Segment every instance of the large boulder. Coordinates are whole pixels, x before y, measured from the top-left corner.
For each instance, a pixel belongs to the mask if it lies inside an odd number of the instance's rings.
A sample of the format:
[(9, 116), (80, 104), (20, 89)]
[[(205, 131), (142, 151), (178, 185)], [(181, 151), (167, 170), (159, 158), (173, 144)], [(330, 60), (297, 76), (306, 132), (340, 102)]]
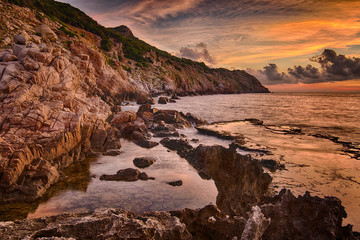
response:
[(57, 36), (52, 29), (48, 26), (44, 24), (36, 28), (36, 33), (40, 36), (45, 40), (52, 41), (50, 42), (58, 40), (58, 38)]
[(125, 111), (124, 112), (120, 112), (116, 114), (113, 118), (110, 123), (114, 126), (119, 127), (121, 126), (121, 124), (135, 121), (137, 116), (135, 111)]
[(26, 43), (28, 39), (23, 34), (19, 34), (14, 36), (14, 40), (15, 44), (24, 45), (26, 45)]

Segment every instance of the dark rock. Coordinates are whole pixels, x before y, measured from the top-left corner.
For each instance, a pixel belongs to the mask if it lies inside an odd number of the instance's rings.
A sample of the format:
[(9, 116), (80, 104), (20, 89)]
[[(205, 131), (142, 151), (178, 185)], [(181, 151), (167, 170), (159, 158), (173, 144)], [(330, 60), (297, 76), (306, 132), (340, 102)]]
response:
[(140, 172), (139, 179), (145, 181), (149, 179), (148, 175), (144, 172), (142, 172), (141, 174)]
[(148, 177), (146, 173), (145, 172), (141, 173), (139, 170), (130, 168), (126, 168), (128, 169), (119, 170), (116, 174), (112, 175), (102, 175), (100, 178), (100, 180), (111, 181), (136, 181), (140, 179), (143, 180), (148, 180)]
[(133, 161), (134, 165), (139, 168), (144, 168), (148, 167), (157, 161), (155, 160), (157, 159), (150, 157), (138, 157), (140, 158), (135, 158)]
[(172, 103), (176, 103), (176, 100), (172, 99), (170, 99), (169, 102)]
[(161, 123), (159, 122), (163, 121), (168, 124), (173, 124), (177, 126), (175, 127), (189, 127), (192, 125), (184, 118), (183, 118), (179, 112), (174, 110), (160, 110), (154, 114), (154, 121), (157, 123)]
[(170, 149), (171, 150), (176, 150), (178, 154), (182, 157), (185, 157), (193, 148), (189, 143), (187, 140), (181, 139), (173, 139), (165, 138), (160, 141), (160, 142), (162, 145)]
[(268, 228), (263, 234), (262, 239), (266, 240), (275, 239), (283, 239), (287, 236), (291, 236), (292, 239), (355, 239), (351, 231), (351, 226), (342, 227), (342, 218), (347, 216), (344, 209), (341, 205), (341, 201), (334, 197), (325, 197), (324, 199), (317, 197), (311, 197), (308, 191), (304, 196), (295, 197), (289, 190), (283, 189), (278, 196), (271, 199), (260, 207), (265, 216), (271, 218), (271, 222)]
[(180, 137), (180, 135), (178, 131), (158, 131), (160, 132), (156, 132), (154, 135), (154, 137), (166, 138), (167, 137)]
[(191, 142), (198, 143), (199, 141), (199, 139), (191, 139)]
[(243, 121), (247, 121), (255, 125), (263, 125), (263, 121), (258, 119), (252, 118), (248, 118)]
[(180, 98), (175, 94), (173, 94), (171, 98), (171, 99), (175, 100), (179, 100)]
[(187, 154), (186, 158), (193, 167), (199, 171), (202, 171), (213, 179), (218, 189), (217, 205), (225, 214), (245, 216), (250, 209), (251, 205), (261, 201), (264, 197), (267, 191), (272, 179), (269, 174), (263, 172), (263, 170), (260, 164), (252, 160), (250, 156), (240, 155), (231, 149), (227, 149), (221, 146), (211, 146), (211, 147), (200, 145), (194, 150)]
[(152, 148), (159, 145), (159, 143), (151, 141), (143, 140), (138, 140), (140, 141), (135, 141), (134, 143), (141, 147), (146, 148)]
[(147, 104), (155, 104), (155, 100), (151, 97), (144, 95), (140, 95), (137, 100), (137, 104), (142, 104), (140, 105)]
[(195, 125), (198, 125), (207, 124), (207, 122), (205, 120), (198, 116), (190, 113), (182, 114), (184, 113), (180, 112), (181, 116), (183, 117), (191, 123)]
[(340, 137), (333, 136), (329, 134), (323, 133), (318, 133), (311, 135), (317, 138), (320, 138), (329, 139), (329, 140), (334, 142), (338, 142), (339, 138)]
[(268, 169), (272, 172), (275, 172), (277, 170), (283, 170), (285, 169), (285, 165), (284, 164), (280, 164), (280, 163), (272, 159), (261, 159), (259, 162), (262, 166)]
[(103, 154), (103, 155), (108, 156), (117, 156), (121, 154), (122, 153), (118, 150), (111, 150), (113, 151), (108, 151), (104, 153)]
[(183, 183), (182, 180), (178, 180), (176, 181), (172, 181), (168, 182), (168, 184), (175, 187), (176, 186), (182, 186)]
[(159, 97), (158, 102), (158, 104), (167, 104), (169, 102), (169, 98), (165, 97)]
[(152, 113), (151, 105), (149, 104), (144, 104), (140, 106), (137, 113), (150, 112)]

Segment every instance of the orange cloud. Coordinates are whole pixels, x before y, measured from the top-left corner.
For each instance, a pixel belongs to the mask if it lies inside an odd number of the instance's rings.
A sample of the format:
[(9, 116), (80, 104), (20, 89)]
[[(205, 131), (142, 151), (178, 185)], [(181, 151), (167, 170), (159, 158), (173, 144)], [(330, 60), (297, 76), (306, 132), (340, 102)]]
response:
[(270, 85), (266, 86), (270, 91), (275, 92), (360, 92), (360, 79), (358, 80), (351, 80), (339, 82), (313, 83), (315, 84), (301, 84), (303, 83), (295, 84), (288, 84)]

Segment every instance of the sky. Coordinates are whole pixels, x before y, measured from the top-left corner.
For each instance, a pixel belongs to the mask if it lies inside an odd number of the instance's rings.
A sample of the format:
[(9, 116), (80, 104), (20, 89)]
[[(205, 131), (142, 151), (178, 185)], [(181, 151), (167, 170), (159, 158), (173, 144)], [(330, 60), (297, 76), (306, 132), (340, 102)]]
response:
[(111, 27), (126, 25), (132, 30), (135, 36), (159, 48), (180, 57), (184, 57), (203, 62), (210, 66), (245, 70), (257, 77), (260, 81), (272, 91), (360, 91), (360, 0), (222, 0), (101, 0), (60, 0), (79, 8), (104, 26)]

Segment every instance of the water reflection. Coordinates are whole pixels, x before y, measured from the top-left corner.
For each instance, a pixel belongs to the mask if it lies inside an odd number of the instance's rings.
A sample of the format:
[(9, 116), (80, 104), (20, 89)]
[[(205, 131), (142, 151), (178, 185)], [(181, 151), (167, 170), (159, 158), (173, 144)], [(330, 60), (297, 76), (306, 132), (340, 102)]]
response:
[(0, 221), (11, 221), (25, 218), (29, 215), (33, 214), (39, 206), (41, 204), (67, 191), (78, 192), (86, 192), (88, 186), (91, 180), (90, 173), (90, 164), (97, 161), (93, 158), (88, 158), (86, 160), (72, 164), (71, 166), (64, 170), (65, 178), (54, 185), (49, 189), (43, 197), (35, 201), (5, 204), (2, 204), (0, 208)]
[[(169, 151), (161, 145), (151, 149), (145, 149), (138, 146), (131, 142), (125, 141), (121, 144), (123, 150), (120, 155), (116, 157), (108, 156), (99, 157), (96, 161), (93, 160), (85, 162), (79, 168), (79, 164), (66, 171), (71, 177), (57, 184), (49, 190), (48, 197), (42, 199), (30, 209), (23, 213), (22, 217), (26, 217), (26, 212), (28, 218), (34, 218), (53, 215), (65, 212), (87, 210), (92, 210), (101, 207), (105, 207), (120, 208), (139, 213), (147, 211), (170, 210), (185, 208), (199, 208), (216, 201), (217, 190), (213, 180), (203, 180), (185, 159), (181, 158), (173, 151)], [(99, 178), (102, 174), (115, 174), (119, 169), (130, 168), (136, 168), (133, 164), (132, 160), (136, 157), (142, 157), (147, 156), (155, 157), (157, 160), (151, 167), (140, 170), (145, 172), (150, 176), (156, 178), (154, 180), (130, 182), (100, 181)], [(179, 187), (174, 187), (167, 184), (168, 181), (183, 180), (183, 185)], [(86, 166), (86, 169), (80, 168)]]

